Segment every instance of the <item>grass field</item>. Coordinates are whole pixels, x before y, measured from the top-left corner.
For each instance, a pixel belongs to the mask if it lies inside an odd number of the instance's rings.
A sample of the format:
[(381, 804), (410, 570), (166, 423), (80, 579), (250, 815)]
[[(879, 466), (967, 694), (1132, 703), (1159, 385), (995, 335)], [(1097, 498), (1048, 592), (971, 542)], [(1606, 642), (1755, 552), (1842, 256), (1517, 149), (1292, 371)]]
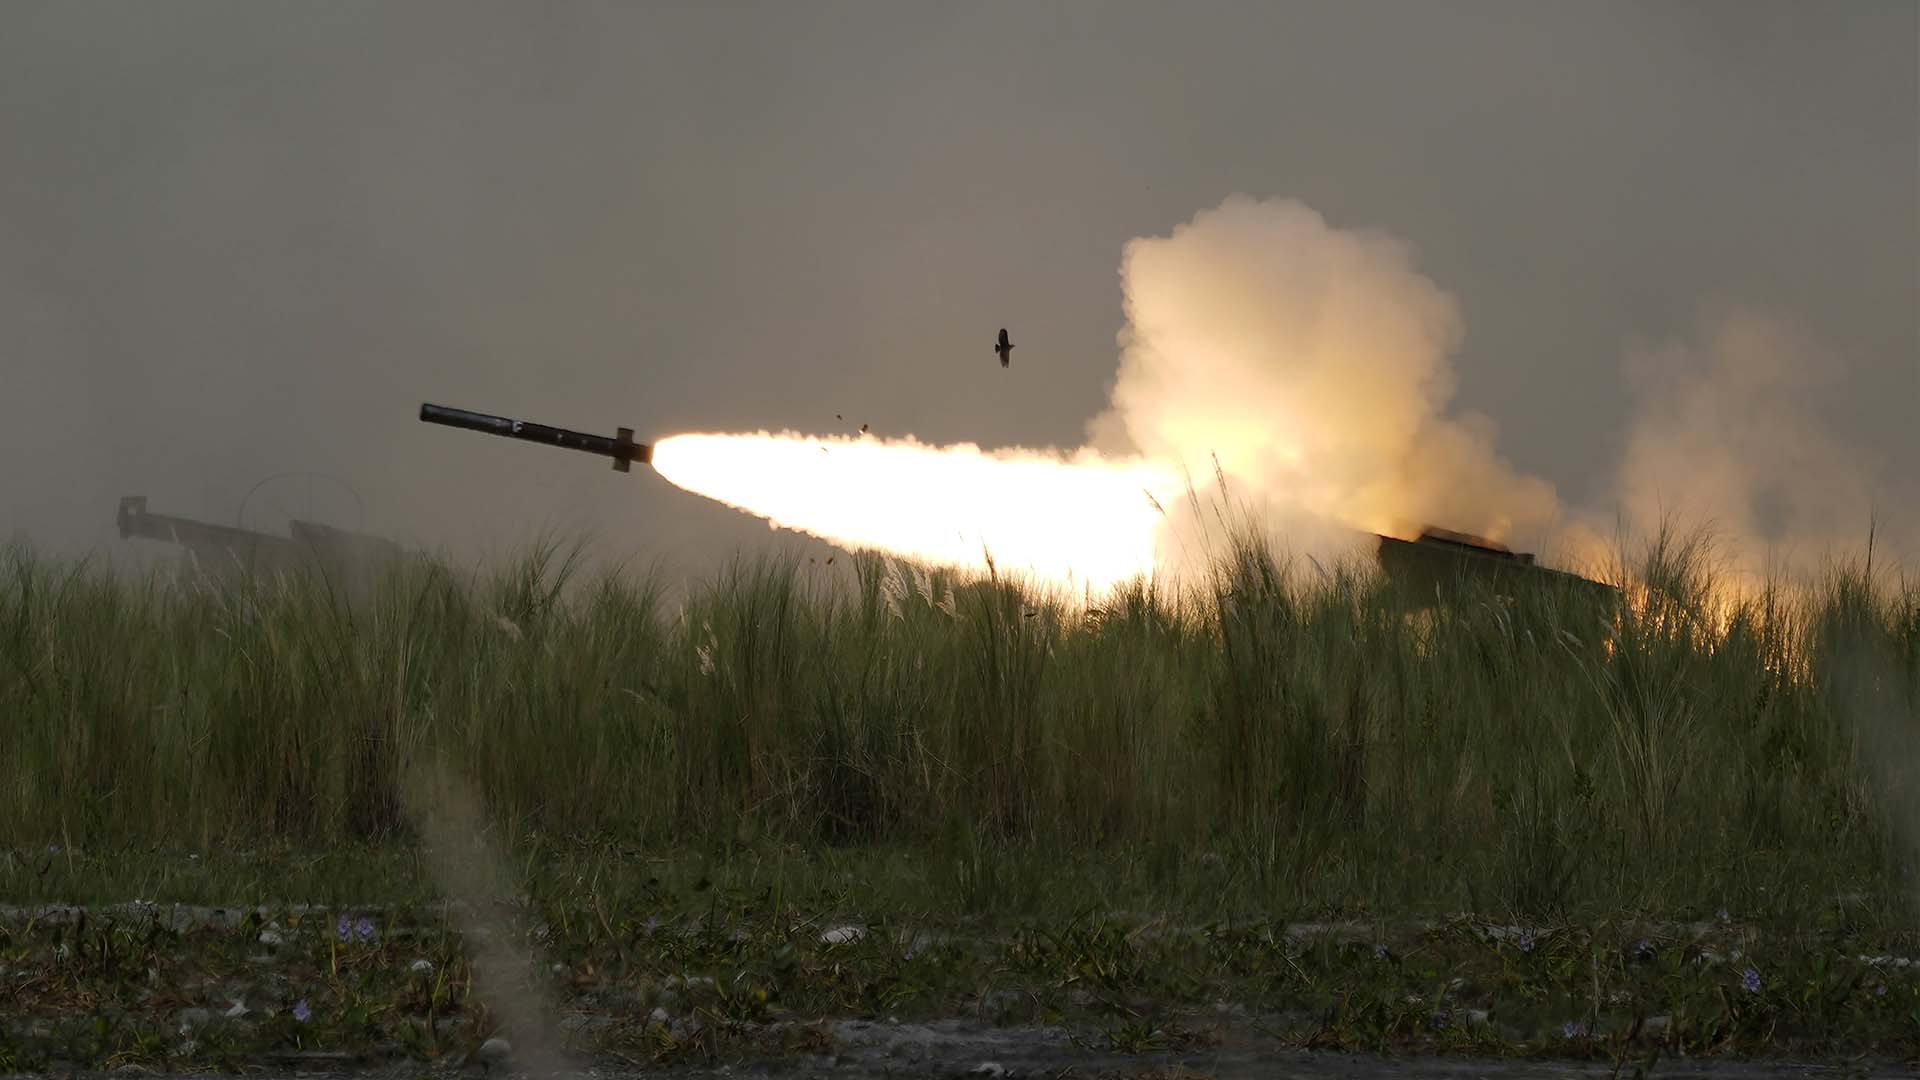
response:
[[(1502, 598), (1467, 588), (1427, 605), (1364, 572), (1289, 565), (1257, 544), (1235, 546), (1207, 587), (1174, 596), (1138, 588), (1084, 611), (999, 580), (962, 580), (861, 558), (837, 566), (745, 562), (670, 603), (663, 581), (583, 570), (576, 550), (548, 545), (481, 579), (422, 564), (350, 603), (314, 578), (208, 586), (156, 576), (133, 581), (15, 547), (0, 557), (0, 901), (265, 903), (313, 972), (334, 1038), (449, 1006), (394, 972), (387, 990), (346, 990), (325, 922), (286, 915), (290, 901), (391, 911), (387, 925), (435, 926), (403, 780), (422, 761), (445, 762), (483, 794), (491, 836), (570, 971), (637, 1009), (673, 975), (734, 978), (734, 997), (707, 1003), (706, 1051), (726, 1021), (780, 1009), (850, 1013), (977, 1008), (996, 979), (1025, 987), (1021, 1016), (1090, 1014), (1120, 1042), (1148, 1044), (1188, 1029), (1155, 1013), (1225, 999), (1307, 1016), (1328, 1046), (1397, 1043), (1582, 1054), (1640, 1038), (1650, 1009), (1672, 1018), (1663, 1036), (1693, 1050), (1860, 1049), (1906, 1057), (1920, 1044), (1920, 978), (1864, 957), (1920, 948), (1914, 933), (1920, 890), (1920, 586), (1863, 560), (1729, 601), (1704, 542), (1668, 536), (1623, 562), (1618, 606), (1543, 590)], [(22, 973), (82, 939), (28, 917), (0, 933), (0, 965)], [(892, 933), (826, 946), (807, 928), (849, 917), (877, 927), (938, 926), (973, 943), (917, 952)], [(14, 1062), (139, 1060), (138, 1017), (87, 1051), (11, 1050)], [(1291, 944), (1285, 926), (1357, 919), (1367, 943)], [(694, 947), (652, 948), (662, 925), (745, 929)], [(61, 1012), (58, 1003), (0, 979), (0, 1009)], [(1434, 1015), (1506, 1016), (1509, 1027), (1452, 1034)], [(390, 991), (413, 1004), (368, 1014), (342, 1003)], [(377, 987), (389, 937), (354, 954)], [(1135, 932), (1154, 917), (1204, 936), (1150, 939)], [(434, 1038), (387, 1032), (381, 1040), (432, 1056)], [(661, 1054), (695, 1043), (628, 1033)], [(1526, 949), (1486, 926), (1529, 926)]]

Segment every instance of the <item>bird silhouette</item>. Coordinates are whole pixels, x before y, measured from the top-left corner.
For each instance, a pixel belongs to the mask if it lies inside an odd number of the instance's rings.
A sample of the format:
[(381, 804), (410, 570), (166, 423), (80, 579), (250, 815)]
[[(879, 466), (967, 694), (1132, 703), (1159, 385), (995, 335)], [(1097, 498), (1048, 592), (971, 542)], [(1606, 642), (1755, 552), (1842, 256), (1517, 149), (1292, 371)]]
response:
[(1010, 365), (1010, 355), (1014, 345), (1009, 341), (1008, 331), (1001, 327), (994, 350), (999, 357), (1004, 369)]

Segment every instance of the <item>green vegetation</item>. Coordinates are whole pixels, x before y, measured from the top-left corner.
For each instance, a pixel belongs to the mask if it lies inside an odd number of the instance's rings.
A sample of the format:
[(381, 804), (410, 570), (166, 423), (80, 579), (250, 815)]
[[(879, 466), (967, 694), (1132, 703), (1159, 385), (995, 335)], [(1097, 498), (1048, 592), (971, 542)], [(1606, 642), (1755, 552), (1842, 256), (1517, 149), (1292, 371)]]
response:
[[(278, 913), (236, 935), (161, 932), (135, 918), (81, 929), (14, 920), (0, 934), (0, 1014), (63, 1016), (79, 995), (125, 1003), (124, 979), (176, 987), (108, 1024), (0, 1044), (0, 1068), (177, 1056), (168, 1009), (242, 977), (263, 926), (289, 938), (295, 959), (268, 996), (311, 1001), (312, 1027), (277, 1014), (228, 1047), (379, 1044), (429, 1056), (483, 1037), (489, 1022), (463, 990), (421, 990), (412, 959), (451, 971), (463, 962), (416, 859), (398, 779), (418, 760), (451, 761), (483, 793), (550, 955), (567, 966), (567, 1001), (624, 1018), (593, 1045), (638, 1058), (810, 1035), (772, 1020), (821, 1015), (980, 1015), (994, 1020), (1077, 1019), (1137, 1050), (1204, 1040), (1203, 1006), (1226, 999), (1275, 1017), (1276, 1037), (1303, 1044), (1619, 1055), (1651, 1034), (1689, 1052), (1850, 1049), (1910, 1055), (1920, 1043), (1920, 971), (1860, 959), (1914, 955), (1920, 821), (1920, 586), (1859, 564), (1726, 601), (1704, 544), (1664, 539), (1632, 561), (1617, 605), (1545, 590), (1500, 597), (1468, 588), (1426, 605), (1364, 572), (1286, 565), (1259, 545), (1236, 545), (1204, 592), (1171, 597), (1142, 587), (1081, 611), (1004, 580), (962, 580), (862, 558), (845, 567), (744, 563), (673, 602), (660, 581), (583, 571), (576, 551), (545, 546), (481, 581), (415, 565), (350, 603), (310, 577), (209, 587), (157, 577), (133, 581), (15, 548), (0, 556), (0, 902), (157, 900), (273, 904)], [(382, 907), (381, 937), (341, 971), (326, 926), (288, 924), (286, 902)], [(675, 1015), (706, 1018), (697, 1036), (646, 1021), (672, 977), (683, 989)], [(1359, 935), (1287, 936), (1288, 920), (1358, 920)], [(849, 918), (875, 929), (857, 943), (822, 944), (820, 926)], [(900, 928), (940, 928), (945, 945), (913, 949)], [(1483, 920), (1533, 927), (1524, 951)], [(1141, 934), (1155, 916), (1188, 930)], [(685, 987), (714, 978), (711, 1002)]]
[(569, 554), (545, 548), (478, 585), (431, 566), (399, 576), (353, 606), (306, 578), (209, 590), (155, 578), (135, 583), (11, 550), (0, 564), (0, 710), (9, 732), (0, 767), (0, 845), (224, 849), (319, 848), (405, 838), (395, 779), (412, 755), (445, 754), (473, 779), (508, 835), (676, 848), (766, 842), (911, 848), (953, 872), (952, 891), (969, 906), (1011, 903), (1003, 869), (1073, 851), (1132, 867), (1123, 899), (1188, 907), (1216, 899), (1227, 915), (1307, 907), (1400, 911), (1787, 913), (1856, 891), (1899, 902), (1915, 866), (1896, 819), (1920, 777), (1875, 772), (1881, 745), (1911, 745), (1920, 708), (1920, 592), (1841, 567), (1804, 591), (1783, 586), (1726, 608), (1700, 547), (1663, 543), (1641, 560), (1625, 606), (1613, 613), (1548, 593), (1507, 600), (1468, 592), (1446, 606), (1412, 613), (1380, 583), (1356, 574), (1285, 573), (1267, 551), (1243, 545), (1222, 566), (1211, 594), (1174, 599), (1138, 589), (1081, 614), (999, 581), (964, 582), (860, 560), (841, 589), (816, 568), (743, 564), (669, 609), (658, 583), (609, 574), (582, 581)]

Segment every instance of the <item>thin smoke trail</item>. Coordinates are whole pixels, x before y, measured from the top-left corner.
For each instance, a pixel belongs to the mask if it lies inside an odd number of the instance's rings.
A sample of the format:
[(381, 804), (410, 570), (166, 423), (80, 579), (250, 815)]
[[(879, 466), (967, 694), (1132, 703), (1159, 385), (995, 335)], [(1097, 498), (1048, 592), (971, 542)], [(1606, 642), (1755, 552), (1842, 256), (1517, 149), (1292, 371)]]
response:
[(554, 1022), (558, 1005), (534, 971), (536, 956), (520, 944), (513, 922), (501, 913), (516, 897), (502, 854), (486, 839), (485, 819), (478, 799), (468, 785), (443, 763), (414, 766), (402, 788), (407, 814), (419, 834), (426, 865), (471, 955), (474, 987), (481, 1001), (500, 1018), (519, 1070), (537, 1077), (556, 1077), (581, 1071), (569, 1060)]

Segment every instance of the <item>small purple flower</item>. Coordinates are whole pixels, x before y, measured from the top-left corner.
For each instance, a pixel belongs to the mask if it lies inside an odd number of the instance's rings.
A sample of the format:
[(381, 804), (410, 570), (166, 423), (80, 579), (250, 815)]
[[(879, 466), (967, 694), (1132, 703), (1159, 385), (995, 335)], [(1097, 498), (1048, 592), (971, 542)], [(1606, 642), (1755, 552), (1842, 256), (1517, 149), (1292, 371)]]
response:
[(1377, 960), (1386, 961), (1391, 959), (1391, 953), (1384, 944), (1378, 944), (1374, 947), (1373, 954)]
[(1530, 954), (1534, 949), (1537, 941), (1531, 932), (1523, 932), (1517, 940), (1517, 947), (1524, 953)]
[(346, 942), (351, 941), (351, 926), (349, 917), (343, 914), (338, 919), (336, 926), (336, 936), (339, 941)]
[(1582, 1036), (1586, 1033), (1585, 1025), (1581, 1022), (1574, 1020), (1569, 1020), (1563, 1024), (1562, 1034), (1565, 1039), (1572, 1040)]
[(650, 936), (654, 935), (659, 926), (659, 919), (655, 916), (649, 916), (644, 926), (646, 933)]
[(1730, 921), (1730, 916), (1728, 911), (1725, 907), (1718, 910), (1717, 915), (1718, 920), (1722, 922), (1726, 922)]
[(1884, 996), (1887, 992), (1887, 987), (1883, 983), (1875, 987), (1874, 994), (1877, 996)]
[(1761, 983), (1760, 976), (1756, 969), (1747, 968), (1742, 975), (1742, 987), (1749, 992), (1756, 992), (1760, 989)]
[(375, 925), (371, 919), (366, 917), (361, 917), (355, 925), (355, 932), (360, 942), (370, 942), (374, 938), (376, 931)]
[(1642, 938), (1634, 944), (1634, 955), (1637, 960), (1643, 961), (1651, 961), (1655, 955), (1655, 951), (1649, 939)]
[(1435, 1030), (1444, 1029), (1452, 1019), (1448, 1010), (1438, 1010), (1431, 1014), (1429, 1021), (1430, 1027)]
[(307, 1000), (303, 998), (296, 1002), (292, 1009), (292, 1016), (297, 1022), (304, 1023), (310, 1019), (311, 1011)]

